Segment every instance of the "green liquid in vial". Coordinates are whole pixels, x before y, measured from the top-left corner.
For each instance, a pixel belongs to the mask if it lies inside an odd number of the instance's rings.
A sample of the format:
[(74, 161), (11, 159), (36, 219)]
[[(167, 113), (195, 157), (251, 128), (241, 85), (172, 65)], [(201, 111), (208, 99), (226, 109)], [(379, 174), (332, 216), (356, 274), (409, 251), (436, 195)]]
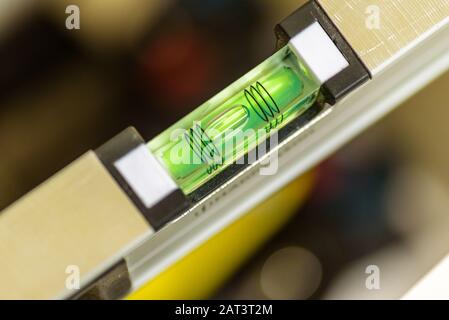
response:
[(148, 146), (151, 151), (167, 169), (184, 193), (188, 194), (212, 178), (254, 148), (265, 139), (295, 118), (310, 107), (316, 100), (320, 85), (299, 61), (289, 48), (285, 47), (266, 60), (262, 63), (149, 142)]

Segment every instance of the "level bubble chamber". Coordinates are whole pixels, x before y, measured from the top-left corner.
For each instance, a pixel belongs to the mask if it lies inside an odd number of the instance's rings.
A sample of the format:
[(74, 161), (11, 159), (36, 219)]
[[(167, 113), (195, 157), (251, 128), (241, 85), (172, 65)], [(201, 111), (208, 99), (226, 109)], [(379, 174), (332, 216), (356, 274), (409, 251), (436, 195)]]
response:
[[(148, 143), (150, 149), (167, 169), (183, 191), (188, 194), (214, 177), (233, 163), (255, 148), (261, 141), (276, 133), (281, 128), (308, 109), (315, 102), (320, 86), (319, 82), (313, 78), (301, 61), (286, 47), (285, 47), (206, 102)], [(173, 135), (173, 133), (180, 130), (183, 134)]]

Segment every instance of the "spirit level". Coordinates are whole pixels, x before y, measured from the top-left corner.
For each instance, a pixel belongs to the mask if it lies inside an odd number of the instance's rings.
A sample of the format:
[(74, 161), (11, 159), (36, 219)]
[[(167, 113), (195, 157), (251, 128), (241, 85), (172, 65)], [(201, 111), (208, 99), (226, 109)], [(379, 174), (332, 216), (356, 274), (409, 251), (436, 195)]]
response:
[[(321, 0), (309, 2), (275, 27), (278, 49), (274, 55), (151, 141), (146, 145), (135, 130), (128, 129), (95, 151), (89, 152), (3, 212), (0, 219), (0, 253), (4, 262), (0, 268), (1, 298), (59, 298), (82, 297), (117, 298), (130, 291), (145, 291), (145, 284), (206, 240), (240, 217), (243, 213), (325, 157), (449, 67), (449, 1), (421, 1), (394, 1), (397, 6), (390, 7), (383, 1), (341, 1)], [(380, 30), (366, 28), (366, 7), (374, 2), (381, 12), (387, 12), (388, 27)], [(78, 266), (81, 273), (81, 289), (74, 291), (67, 287), (65, 269), (70, 265)], [(252, 161), (238, 161), (274, 136), (278, 136), (278, 143)], [(225, 147), (236, 129), (253, 131), (246, 140), (232, 144), (231, 150)], [(278, 159), (278, 172), (274, 175), (260, 175), (260, 171), (272, 157)], [(398, 21), (395, 17), (404, 12), (414, 21)], [(392, 45), (398, 29), (407, 36)], [(189, 161), (178, 161), (180, 149)], [(418, 19), (432, 10), (428, 20)]]

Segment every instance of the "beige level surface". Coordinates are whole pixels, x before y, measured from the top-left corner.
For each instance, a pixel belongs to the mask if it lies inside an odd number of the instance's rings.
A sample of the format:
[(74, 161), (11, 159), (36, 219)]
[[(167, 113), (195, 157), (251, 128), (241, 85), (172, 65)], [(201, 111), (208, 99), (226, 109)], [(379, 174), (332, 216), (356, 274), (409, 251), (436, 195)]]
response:
[[(388, 61), (398, 55), (402, 49), (406, 47), (433, 28), (437, 28), (439, 24), (449, 17), (449, 0), (317, 0), (365, 64), (373, 74), (381, 70)], [(376, 15), (379, 18), (376, 26)]]
[(119, 258), (122, 252), (153, 231), (146, 221), (111, 177), (92, 151), (77, 160), (11, 206), (0, 214), (0, 299), (18, 299), (55, 298), (66, 292), (67, 265), (78, 265), (82, 278), (97, 273), (110, 262)]

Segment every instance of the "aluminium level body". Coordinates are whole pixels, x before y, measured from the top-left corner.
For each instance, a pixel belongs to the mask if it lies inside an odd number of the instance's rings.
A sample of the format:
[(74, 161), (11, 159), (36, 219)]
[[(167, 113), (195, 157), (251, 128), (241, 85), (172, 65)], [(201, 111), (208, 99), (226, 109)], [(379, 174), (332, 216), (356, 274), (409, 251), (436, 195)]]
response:
[[(0, 251), (8, 262), (0, 267), (0, 278), (10, 292), (0, 292), (0, 297), (23, 298), (74, 298), (82, 296), (117, 298), (130, 291), (136, 291), (218, 232), (241, 217), (244, 213), (296, 177), (309, 169), (440, 74), (449, 67), (449, 0), (409, 1), (355, 0), (320, 0), (307, 4), (278, 25), (276, 31), (279, 45), (283, 46), (302, 35), (305, 42), (298, 43), (299, 54), (321, 82), (323, 96), (328, 103), (295, 126), (288, 128), (279, 145), (264, 156), (278, 155), (278, 172), (274, 176), (258, 174), (264, 158), (223, 177), (217, 184), (207, 184), (196, 197), (186, 197), (146, 152), (143, 144), (132, 130), (113, 139), (111, 143), (85, 155), (9, 208), (0, 217)], [(337, 49), (333, 56), (341, 54), (349, 65), (338, 70), (314, 57), (310, 58), (300, 45), (308, 41), (311, 48), (324, 46), (323, 53)], [(66, 289), (67, 265), (78, 265), (82, 275), (81, 290), (74, 292)], [(380, 29), (366, 27), (367, 8), (374, 5), (380, 11)], [(305, 31), (311, 27), (324, 37), (322, 42), (307, 40)], [(147, 179), (137, 167), (159, 177), (157, 185)], [(29, 255), (22, 248), (28, 248), (33, 254)], [(151, 195), (144, 191), (153, 188)]]

